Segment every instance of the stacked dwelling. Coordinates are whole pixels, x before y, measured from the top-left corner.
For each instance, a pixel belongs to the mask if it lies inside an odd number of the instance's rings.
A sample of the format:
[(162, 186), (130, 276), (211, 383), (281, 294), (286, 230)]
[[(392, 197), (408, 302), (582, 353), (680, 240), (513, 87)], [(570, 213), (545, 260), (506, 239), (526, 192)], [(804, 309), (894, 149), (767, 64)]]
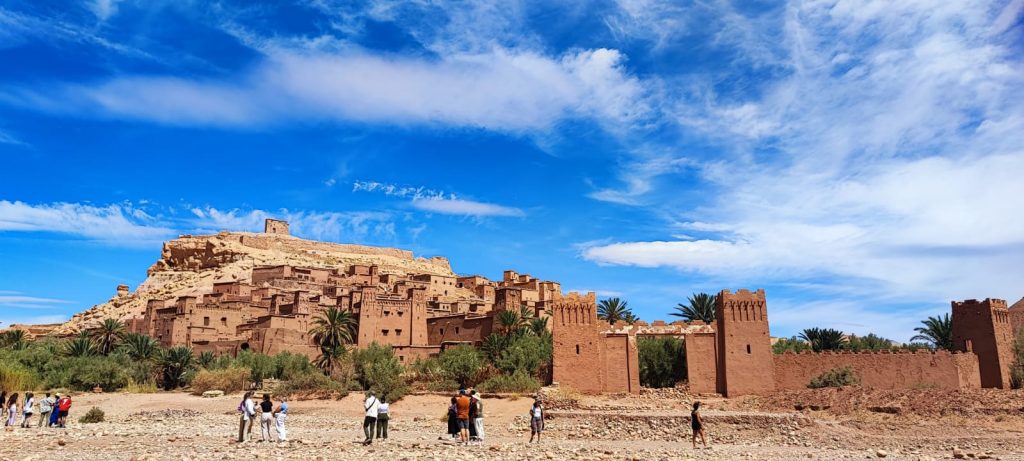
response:
[(314, 321), (324, 310), (332, 307), (351, 312), (358, 322), (355, 345), (361, 348), (373, 343), (390, 345), (402, 362), (435, 354), (445, 347), (456, 344), (478, 344), (494, 330), (494, 316), (505, 309), (520, 312), (524, 307), (539, 317), (547, 316), (549, 303), (561, 296), (559, 284), (507, 271), (503, 280), (497, 283), (481, 276), (456, 277), (432, 274), (382, 274), (377, 265), (352, 265), (335, 268), (316, 268), (279, 265), (254, 267), (248, 280), (215, 283), (211, 292), (199, 295), (149, 300), (143, 315), (128, 319), (129, 330), (155, 337), (164, 347), (186, 345), (199, 352), (234, 353), (245, 349), (269, 354), (290, 351), (313, 357), (320, 353), (309, 334)]

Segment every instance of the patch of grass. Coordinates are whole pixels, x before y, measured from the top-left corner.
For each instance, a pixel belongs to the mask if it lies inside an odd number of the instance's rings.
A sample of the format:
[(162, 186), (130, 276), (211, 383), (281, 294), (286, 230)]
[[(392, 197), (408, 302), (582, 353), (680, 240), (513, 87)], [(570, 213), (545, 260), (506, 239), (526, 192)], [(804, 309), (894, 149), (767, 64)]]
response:
[(340, 383), (318, 372), (310, 372), (293, 376), (290, 380), (282, 382), (276, 387), (274, 391), (275, 395), (286, 396), (299, 400), (304, 399), (333, 398), (338, 399), (348, 395), (348, 390)]
[(842, 387), (859, 384), (860, 380), (851, 367), (840, 367), (829, 370), (822, 374), (812, 379), (808, 385), (809, 388)]
[(192, 380), (192, 393), (198, 395), (211, 390), (220, 390), (226, 393), (236, 392), (245, 388), (251, 377), (251, 369), (240, 367), (228, 367), (230, 368), (212, 370), (204, 369), (199, 371)]
[(97, 407), (92, 407), (88, 412), (78, 419), (78, 422), (83, 424), (98, 423), (103, 422), (105, 415), (103, 411)]
[(123, 390), (128, 393), (147, 394), (152, 393), (156, 393), (158, 390), (156, 383), (152, 381), (144, 382), (140, 383), (130, 379), (128, 383)]

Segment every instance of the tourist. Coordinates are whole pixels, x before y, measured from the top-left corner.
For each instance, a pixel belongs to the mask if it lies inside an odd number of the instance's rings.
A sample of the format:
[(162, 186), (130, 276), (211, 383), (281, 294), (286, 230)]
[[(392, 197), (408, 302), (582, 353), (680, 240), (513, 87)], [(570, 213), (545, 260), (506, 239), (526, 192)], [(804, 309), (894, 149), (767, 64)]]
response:
[(475, 424), (476, 414), (476, 399), (472, 390), (468, 390), (467, 395), (470, 400), (468, 426), (469, 426), (468, 430), (470, 442), (477, 442), (479, 439)]
[(18, 413), (18, 393), (12, 393), (6, 405), (8, 418), (5, 424), (7, 427), (15, 425)]
[(244, 395), (242, 400), (239, 405), (238, 410), (241, 414), (240, 421), (238, 440), (239, 443), (245, 442), (247, 438), (251, 437), (252, 423), (255, 416), (255, 405), (252, 399), (253, 391), (247, 391)]
[(536, 399), (530, 411), (531, 438), (530, 441), (532, 443), (535, 436), (538, 443), (541, 441), (541, 433), (544, 428), (544, 413), (542, 403)]
[(456, 400), (458, 425), (461, 443), (468, 445), (469, 441), (469, 421), (470, 399), (466, 394), (466, 390), (460, 390), (460, 394)]
[(271, 433), (273, 417), (273, 405), (271, 400), (269, 394), (263, 394), (263, 398), (259, 405), (260, 413), (261, 442), (272, 442), (272, 433)]
[(375, 428), (379, 409), (380, 401), (376, 398), (375, 393), (371, 391), (364, 403), (365, 415), (363, 426), (365, 438), (364, 443), (366, 445), (371, 445), (375, 433)]
[(699, 438), (706, 449), (708, 446), (705, 439), (704, 423), (700, 413), (701, 402), (697, 401), (693, 403), (693, 408), (691, 412), (691, 427), (693, 432), (692, 439), (693, 449), (697, 448), (697, 438), (699, 434)]
[(25, 397), (25, 401), (23, 409), (23, 418), (22, 422), (21, 427), (25, 428), (29, 428), (29, 421), (33, 415), (33, 411), (35, 404), (34, 394), (31, 392), (27, 392)]
[(48, 428), (49, 426), (48, 422), (52, 412), (54, 404), (54, 400), (49, 392), (47, 392), (44, 398), (40, 400), (40, 415), (38, 425), (37, 427), (41, 427), (46, 420)]
[(378, 410), (378, 415), (376, 423), (376, 435), (378, 440), (387, 440), (388, 436), (388, 423), (390, 418), (389, 411), (389, 405), (386, 400), (386, 397), (381, 396), (380, 403)]
[(54, 427), (58, 425), (60, 412), (57, 404), (61, 401), (61, 394), (55, 394), (53, 401), (53, 406), (50, 418), (47, 424), (47, 427)]
[(484, 416), (482, 399), (475, 389), (471, 393), (473, 400), (474, 400), (473, 407), (475, 411), (475, 416), (472, 421), (477, 437), (480, 442), (483, 442), (485, 437), (483, 419)]
[(60, 428), (65, 428), (70, 409), (72, 405), (72, 401), (70, 393), (60, 399), (58, 403), (59, 416), (58, 420), (58, 424)]
[(450, 405), (448, 409), (448, 431), (449, 437), (453, 439), (457, 437), (459, 433), (458, 423), (457, 416), (457, 398), (453, 396), (451, 399)]
[(286, 420), (289, 406), (288, 405), (286, 397), (281, 397), (281, 402), (276, 410), (275, 409), (274, 415), (276, 422), (276, 426), (277, 438), (279, 442), (287, 441), (287, 437)]

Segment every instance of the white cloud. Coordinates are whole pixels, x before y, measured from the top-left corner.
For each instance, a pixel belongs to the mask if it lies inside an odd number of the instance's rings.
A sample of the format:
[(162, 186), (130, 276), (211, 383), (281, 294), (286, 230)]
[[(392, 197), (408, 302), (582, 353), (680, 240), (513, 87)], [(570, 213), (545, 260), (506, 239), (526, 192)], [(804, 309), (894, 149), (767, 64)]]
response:
[(10, 134), (4, 131), (0, 131), (0, 144), (7, 144), (17, 146), (27, 146), (27, 144)]
[(108, 19), (112, 16), (117, 13), (118, 5), (123, 0), (94, 0), (88, 4), (90, 10), (96, 15), (99, 20), (104, 21)]
[(521, 209), (488, 203), (474, 201), (455, 198), (419, 198), (413, 200), (411, 203), (414, 208), (425, 211), (443, 214), (483, 217), (522, 217), (526, 215)]
[(532, 52), (498, 49), (485, 53), (448, 55), (437, 60), (405, 57), (386, 57), (349, 51), (338, 54), (313, 54), (280, 50), (247, 74), (224, 80), (201, 80), (154, 76), (123, 76), (95, 85), (69, 85), (62, 91), (9, 90), (0, 96), (8, 101), (43, 110), (89, 114), (98, 113), (117, 118), (141, 119), (160, 123), (192, 125), (250, 126), (292, 120), (338, 120), (414, 124), (440, 124), (512, 131), (545, 130), (565, 118), (590, 118), (616, 125), (633, 121), (648, 112), (642, 101), (644, 94), (640, 81), (625, 74), (623, 56), (616, 50), (602, 49), (580, 50), (555, 58)]
[(415, 199), (436, 198), (453, 198), (453, 195), (421, 186), (406, 186), (384, 183), (373, 181), (354, 181), (352, 192), (377, 192), (382, 193), (387, 196)]
[(236, 231), (262, 232), (265, 218), (288, 220), (290, 234), (305, 238), (341, 242), (360, 240), (370, 237), (381, 238), (393, 238), (396, 234), (395, 225), (390, 214), (383, 212), (320, 212), (294, 211), (283, 209), (275, 211), (253, 210), (220, 210), (212, 207), (192, 209), (193, 214), (198, 218), (189, 221), (190, 225), (201, 231), (216, 232), (221, 230)]
[(129, 203), (100, 206), (72, 203), (58, 203), (33, 205), (18, 201), (0, 200), (0, 232), (52, 232), (72, 235), (83, 238), (107, 243), (129, 245), (149, 245), (174, 235), (174, 230), (148, 218), (140, 218), (134, 206)]
[(29, 39), (39, 39), (49, 41), (78, 43), (103, 48), (127, 56), (154, 60), (153, 56), (142, 50), (110, 40), (102, 35), (102, 30), (89, 26), (82, 26), (61, 20), (55, 17), (36, 17), (10, 10), (0, 7), (0, 47), (19, 44)]
[(638, 159), (630, 162), (623, 166), (619, 176), (620, 181), (624, 183), (625, 188), (606, 188), (597, 190), (588, 194), (590, 198), (601, 201), (620, 204), (637, 206), (645, 204), (644, 197), (654, 189), (654, 182), (660, 177), (678, 172), (687, 166), (693, 165), (692, 161), (686, 158), (662, 154), (650, 156), (642, 156)]
[(18, 292), (10, 291), (0, 291), (0, 308), (29, 309), (50, 309), (58, 307), (65, 304), (71, 304), (71, 301), (49, 298), (30, 296), (24, 295)]

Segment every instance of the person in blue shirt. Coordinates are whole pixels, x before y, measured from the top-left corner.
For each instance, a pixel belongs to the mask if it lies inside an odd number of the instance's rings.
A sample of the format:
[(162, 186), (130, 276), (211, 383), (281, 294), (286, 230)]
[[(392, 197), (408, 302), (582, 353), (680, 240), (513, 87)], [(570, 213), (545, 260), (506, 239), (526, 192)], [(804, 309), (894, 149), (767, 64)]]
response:
[(288, 408), (287, 398), (282, 396), (280, 403), (274, 413), (276, 424), (277, 440), (280, 442), (287, 441), (287, 434), (286, 423)]

